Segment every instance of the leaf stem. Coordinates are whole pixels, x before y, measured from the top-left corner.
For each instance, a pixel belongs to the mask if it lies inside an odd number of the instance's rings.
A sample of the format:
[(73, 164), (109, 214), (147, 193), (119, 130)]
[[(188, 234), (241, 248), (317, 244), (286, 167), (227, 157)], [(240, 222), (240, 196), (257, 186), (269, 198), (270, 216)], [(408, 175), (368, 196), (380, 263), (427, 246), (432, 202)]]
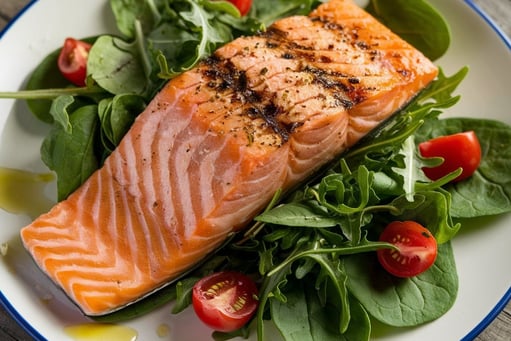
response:
[(64, 95), (76, 96), (83, 95), (93, 95), (103, 93), (106, 91), (99, 87), (82, 87), (80, 88), (62, 88), (46, 89), (24, 90), (17, 91), (11, 92), (0, 92), (0, 99), (24, 99), (28, 100), (33, 99), (53, 99), (59, 96)]
[(293, 255), (275, 267), (266, 274), (267, 277), (270, 277), (276, 273), (289, 264), (300, 258), (312, 255), (326, 253), (333, 253), (339, 256), (374, 251), (380, 248), (390, 248), (397, 249), (394, 245), (384, 242), (372, 242), (368, 244), (363, 244), (355, 246), (340, 247), (334, 248), (310, 249)]

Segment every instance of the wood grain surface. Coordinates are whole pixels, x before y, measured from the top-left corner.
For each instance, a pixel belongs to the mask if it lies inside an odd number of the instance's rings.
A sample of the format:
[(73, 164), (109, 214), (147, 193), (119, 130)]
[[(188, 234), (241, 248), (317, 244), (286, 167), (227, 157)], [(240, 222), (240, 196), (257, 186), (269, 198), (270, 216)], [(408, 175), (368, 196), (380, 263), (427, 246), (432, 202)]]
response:
[[(506, 34), (511, 37), (511, 0), (472, 0), (476, 4), (488, 14), (502, 30)], [(510, 301), (504, 309), (495, 319), (475, 340), (478, 341), (504, 341), (511, 340), (511, 303)], [(33, 340), (19, 325), (0, 304), (0, 341), (29, 341)], [(4, 29), (8, 24), (30, 1), (28, 0), (0, 0), (0, 31)]]

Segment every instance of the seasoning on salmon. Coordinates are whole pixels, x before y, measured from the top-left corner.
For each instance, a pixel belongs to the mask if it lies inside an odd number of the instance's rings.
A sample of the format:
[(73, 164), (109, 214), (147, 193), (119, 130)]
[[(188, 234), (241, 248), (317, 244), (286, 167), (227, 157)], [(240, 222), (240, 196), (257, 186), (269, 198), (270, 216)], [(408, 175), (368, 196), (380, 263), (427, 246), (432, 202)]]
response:
[(278, 189), (290, 189), (329, 162), (406, 104), (437, 76), (437, 68), (418, 51), (386, 28), (350, 0), (332, 0), (320, 6), (308, 16), (296, 16), (280, 20), (258, 35), (240, 38), (222, 47), (195, 68), (170, 81), (137, 119), (118, 147), (98, 170), (74, 193), (22, 230), (21, 235), (25, 246), (41, 269), (88, 315), (101, 315), (115, 311), (155, 291), (200, 261), (221, 244), (231, 232), (242, 229), (264, 208)]

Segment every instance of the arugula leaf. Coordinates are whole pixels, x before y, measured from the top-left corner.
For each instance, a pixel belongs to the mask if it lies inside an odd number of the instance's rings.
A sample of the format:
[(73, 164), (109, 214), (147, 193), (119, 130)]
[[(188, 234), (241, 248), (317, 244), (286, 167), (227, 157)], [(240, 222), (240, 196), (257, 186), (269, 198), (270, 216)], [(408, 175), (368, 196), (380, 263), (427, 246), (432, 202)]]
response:
[(392, 201), (391, 205), (395, 207), (393, 213), (397, 219), (402, 221), (409, 220), (417, 221), (430, 230), (439, 244), (445, 243), (452, 239), (457, 233), (461, 227), (461, 223), (454, 224), (451, 217), (450, 210), (451, 197), (448, 192), (441, 190), (433, 191), (415, 192), (411, 202), (407, 196), (402, 196), (398, 197)]
[(188, 277), (183, 279), (176, 283), (174, 287), (176, 291), (176, 300), (174, 305), (172, 309), (172, 313), (175, 314), (180, 313), (190, 305), (192, 301), (192, 292), (194, 284), (201, 278), (195, 277)]
[(181, 68), (182, 72), (188, 70), (194, 66), (198, 61), (208, 56), (220, 45), (233, 39), (232, 33), (228, 26), (221, 22), (215, 21), (215, 17), (214, 13), (206, 11), (198, 4), (189, 0), (190, 10), (180, 12), (181, 19), (189, 25), (192, 31), (200, 32), (200, 36), (196, 43), (195, 52), (192, 57), (184, 61)]
[(289, 226), (312, 227), (318, 228), (335, 226), (340, 223), (339, 218), (331, 215), (325, 210), (316, 210), (314, 206), (298, 202), (291, 202), (287, 204), (279, 206), (271, 210), (261, 214), (254, 219), (257, 221)]

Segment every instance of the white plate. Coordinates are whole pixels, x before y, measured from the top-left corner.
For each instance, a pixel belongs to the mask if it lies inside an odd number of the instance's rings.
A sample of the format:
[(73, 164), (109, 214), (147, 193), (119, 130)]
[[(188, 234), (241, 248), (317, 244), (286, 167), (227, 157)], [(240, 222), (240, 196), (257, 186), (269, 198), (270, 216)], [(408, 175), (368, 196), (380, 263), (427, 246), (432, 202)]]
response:
[[(511, 215), (478, 220), (463, 230), (454, 240), (454, 248), (460, 279), (459, 295), (453, 308), (445, 315), (432, 323), (416, 328), (400, 330), (395, 329), (384, 335), (374, 336), (378, 340), (447, 340), (472, 339), (503, 307), (510, 298), (511, 271), (502, 269), (501, 263), (511, 259), (511, 228)], [(459, 90), (463, 100), (450, 111), (449, 115), (495, 118), (511, 124), (509, 82), (511, 78), (511, 46), (470, 3), (459, 0), (432, 0), (433, 4), (445, 15), (452, 27), (452, 47), (438, 63), (450, 75), (466, 64), (471, 71)], [(114, 30), (106, 0), (41, 0), (33, 3), (0, 38), (0, 90), (18, 90), (29, 73), (47, 53), (59, 46), (67, 36), (82, 37)], [(13, 315), (36, 339), (69, 340), (64, 330), (66, 326), (83, 323), (89, 321), (35, 268), (19, 243), (18, 231), (31, 218), (0, 211), (0, 243), (9, 243), (9, 253), (0, 263), (0, 300)], [(39, 158), (39, 146), (47, 127), (34, 121), (23, 102), (0, 100), (0, 166), (18, 168), (37, 172), (46, 170)], [(168, 305), (128, 324), (139, 333), (138, 340), (209, 340), (209, 331), (198, 322), (190, 311), (171, 317)]]

